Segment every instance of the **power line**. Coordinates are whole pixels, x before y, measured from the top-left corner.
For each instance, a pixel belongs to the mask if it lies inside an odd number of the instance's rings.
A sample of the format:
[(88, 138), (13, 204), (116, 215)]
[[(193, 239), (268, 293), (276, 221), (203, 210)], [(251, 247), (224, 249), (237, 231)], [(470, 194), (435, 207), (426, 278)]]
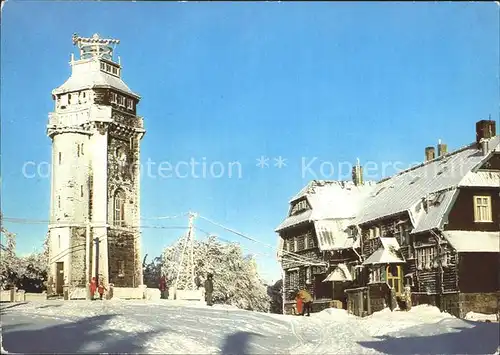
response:
[[(230, 232), (242, 237), (246, 239), (263, 245), (269, 248), (274, 249), (275, 247), (268, 244), (255, 239), (233, 229), (222, 225), (198, 214), (198, 218), (199, 217), (205, 220), (210, 223)], [(288, 251), (284, 251), (290, 258), (295, 259), (294, 261), (298, 261), (313, 265), (326, 265), (326, 263), (321, 261), (312, 259), (296, 253)]]
[[(260, 244), (268, 248), (274, 249), (277, 247), (258, 240), (233, 229), (225, 226), (208, 218), (198, 214), (197, 216), (206, 221), (216, 226), (250, 241)], [(282, 250), (282, 253), (291, 261), (299, 262), (312, 265), (324, 265), (325, 263), (290, 251)], [(27, 224), (46, 224), (51, 222), (48, 220), (32, 219), (9, 217), (2, 216), (2, 220), (14, 223)], [(151, 225), (143, 224), (135, 226), (131, 225), (126, 226), (127, 228), (136, 229), (187, 229), (187, 226), (177, 226)], [(172, 216), (148, 217), (150, 218), (141, 217), (142, 220), (170, 220), (190, 215), (188, 213), (185, 213)], [(68, 225), (72, 227), (86, 227), (89, 223), (74, 223), (60, 221), (54, 225), (59, 224), (63, 226)], [(196, 229), (209, 236), (213, 235), (195, 226)], [(226, 240), (217, 236), (219, 240), (229, 243), (234, 243), (234, 241)], [(90, 224), (108, 224), (108, 221), (100, 223), (95, 221), (90, 222)]]

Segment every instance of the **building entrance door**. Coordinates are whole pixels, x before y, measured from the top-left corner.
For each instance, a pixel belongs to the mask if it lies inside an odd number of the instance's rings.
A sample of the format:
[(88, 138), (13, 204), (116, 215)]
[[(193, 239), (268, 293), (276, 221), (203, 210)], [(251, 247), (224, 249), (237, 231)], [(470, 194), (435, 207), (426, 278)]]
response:
[(57, 262), (56, 265), (56, 294), (63, 294), (64, 276), (64, 263), (62, 262)]

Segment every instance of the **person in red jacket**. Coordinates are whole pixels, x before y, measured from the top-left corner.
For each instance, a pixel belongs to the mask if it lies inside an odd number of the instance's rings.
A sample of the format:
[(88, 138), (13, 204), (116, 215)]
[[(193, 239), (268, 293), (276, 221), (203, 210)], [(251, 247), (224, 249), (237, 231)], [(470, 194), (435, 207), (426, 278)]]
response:
[(92, 279), (89, 285), (90, 296), (91, 300), (94, 300), (94, 296), (97, 288), (96, 282), (96, 278), (94, 277), (92, 277)]
[(104, 285), (101, 281), (98, 287), (98, 291), (100, 300), (104, 299), (103, 298), (104, 291), (108, 291), (107, 290)]

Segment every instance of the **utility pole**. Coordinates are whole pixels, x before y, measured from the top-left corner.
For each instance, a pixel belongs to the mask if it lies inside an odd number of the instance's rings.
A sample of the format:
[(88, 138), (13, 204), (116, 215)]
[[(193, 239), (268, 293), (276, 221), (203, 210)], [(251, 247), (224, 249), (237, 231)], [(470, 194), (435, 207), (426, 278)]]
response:
[(94, 238), (96, 254), (95, 257), (95, 268), (96, 286), (100, 285), (99, 284), (99, 242), (100, 242), (98, 237), (97, 237), (95, 238)]
[(195, 290), (195, 274), (194, 251), (194, 221), (196, 214), (189, 211), (189, 222), (188, 231), (184, 239), (184, 243), (181, 254), (179, 264), (179, 268), (177, 274), (175, 285), (175, 289), (186, 290), (184, 289)]
[(85, 262), (86, 283), (87, 295), (87, 299), (91, 298), (89, 286), (90, 282), (90, 252), (91, 248), (90, 229), (90, 223), (91, 222), (87, 221), (86, 228), (86, 241)]

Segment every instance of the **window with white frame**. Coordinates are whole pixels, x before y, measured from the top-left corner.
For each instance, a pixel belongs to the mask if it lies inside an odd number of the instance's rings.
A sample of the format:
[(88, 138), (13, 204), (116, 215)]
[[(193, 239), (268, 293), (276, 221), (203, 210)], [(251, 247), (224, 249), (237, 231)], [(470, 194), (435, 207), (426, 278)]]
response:
[(118, 105), (124, 106), (125, 104), (125, 97), (124, 97), (120, 95), (118, 97)]
[(492, 222), (491, 196), (474, 196), (474, 216), (475, 222)]
[(294, 289), (298, 287), (299, 285), (299, 270), (297, 269), (291, 269), (286, 272), (287, 276), (286, 278), (288, 282), (288, 287)]
[(385, 277), (383, 267), (377, 266), (373, 266), (370, 271), (370, 283), (376, 283), (385, 281)]
[(435, 267), (436, 259), (436, 247), (424, 247), (422, 248), (418, 248), (416, 251), (417, 264), (417, 268), (420, 270), (430, 269), (434, 267)]
[(309, 237), (306, 233), (304, 236), (304, 249), (309, 249)]
[(306, 269), (306, 284), (311, 284), (312, 280), (312, 271), (311, 266), (308, 266)]
[(127, 108), (129, 109), (133, 109), (133, 100), (131, 99), (127, 99)]
[(381, 231), (380, 227), (375, 227), (375, 238), (377, 238), (381, 236)]
[(117, 103), (118, 101), (118, 97), (117, 93), (112, 92), (110, 95), (110, 102), (113, 103)]
[(298, 239), (299, 238), (295, 237), (293, 239), (293, 251), (296, 252), (298, 251)]
[(374, 228), (370, 228), (369, 231), (369, 239), (373, 239), (375, 237), (375, 233)]
[(451, 266), (453, 262), (453, 256), (450, 250), (445, 250), (443, 255), (442, 256), (442, 266), (445, 267)]

